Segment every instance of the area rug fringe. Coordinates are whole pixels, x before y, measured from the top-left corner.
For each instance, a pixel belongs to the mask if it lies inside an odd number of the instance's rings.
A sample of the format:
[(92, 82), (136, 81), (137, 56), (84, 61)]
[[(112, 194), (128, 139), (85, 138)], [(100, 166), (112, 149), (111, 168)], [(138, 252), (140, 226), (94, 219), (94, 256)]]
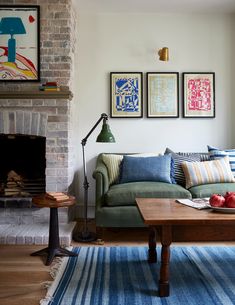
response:
[[(52, 265), (50, 269), (50, 274), (53, 280), (54, 281), (48, 281), (44, 282), (44, 288), (48, 289), (47, 290), (47, 293), (45, 297), (44, 298), (40, 300), (40, 305), (48, 305), (49, 302), (53, 300), (53, 297), (52, 297), (56, 289), (63, 274), (67, 264), (69, 257), (56, 257), (54, 260)], [(73, 247), (69, 247), (68, 250), (71, 250), (72, 248)]]

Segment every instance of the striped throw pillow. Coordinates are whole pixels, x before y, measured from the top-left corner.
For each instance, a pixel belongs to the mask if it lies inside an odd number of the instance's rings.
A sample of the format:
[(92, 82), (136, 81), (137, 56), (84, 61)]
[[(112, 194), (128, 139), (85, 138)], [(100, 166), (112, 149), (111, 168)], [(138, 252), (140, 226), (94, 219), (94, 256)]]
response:
[(109, 184), (114, 184), (118, 182), (119, 178), (119, 174), (120, 170), (119, 169), (121, 162), (123, 158), (123, 155), (113, 154), (103, 154), (102, 157), (103, 161), (106, 166), (108, 170), (109, 182)]
[(209, 155), (211, 160), (214, 160), (222, 158), (226, 156), (230, 157), (229, 158), (229, 162), (234, 178), (235, 176), (235, 149), (231, 149), (221, 150), (218, 149), (208, 145), (208, 149)]
[(166, 147), (165, 154), (171, 154), (171, 156), (174, 162), (174, 178), (177, 184), (182, 185), (180, 186), (185, 186), (186, 181), (185, 180), (185, 176), (181, 165), (183, 161), (192, 162), (201, 161), (200, 154), (188, 153), (187, 154), (177, 153), (173, 152), (171, 149), (167, 148)]
[(187, 189), (193, 186), (205, 184), (231, 182), (235, 182), (229, 163), (229, 156), (224, 156), (226, 157), (215, 160), (200, 162), (183, 162), (182, 165), (186, 180), (186, 187)]
[[(107, 168), (109, 177), (109, 185), (118, 183), (119, 179), (120, 170), (120, 166), (123, 159), (123, 154), (102, 154), (102, 157), (103, 161)], [(141, 153), (137, 154), (129, 154), (133, 157), (144, 157), (159, 156), (159, 153)]]

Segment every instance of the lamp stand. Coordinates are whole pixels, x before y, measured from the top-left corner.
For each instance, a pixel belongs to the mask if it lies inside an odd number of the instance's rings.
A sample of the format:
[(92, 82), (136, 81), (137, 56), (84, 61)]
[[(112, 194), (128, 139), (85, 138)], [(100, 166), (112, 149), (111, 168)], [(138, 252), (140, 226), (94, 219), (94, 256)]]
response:
[(83, 183), (84, 193), (84, 206), (83, 227), (82, 231), (73, 235), (73, 239), (76, 241), (81, 242), (90, 242), (96, 240), (97, 238), (96, 234), (92, 232), (89, 232), (87, 226), (87, 214), (88, 196), (88, 192), (89, 184), (87, 178), (86, 166), (85, 147), (87, 140), (92, 133), (94, 131), (101, 121), (106, 122), (108, 118), (107, 114), (103, 113), (102, 113), (99, 119), (88, 133), (81, 143), (82, 145), (82, 151), (83, 169), (84, 179)]
[(78, 233), (74, 233), (73, 238), (75, 241), (82, 242), (89, 242), (94, 241), (98, 238), (97, 237), (95, 233), (89, 231), (87, 225), (87, 219), (88, 199), (88, 191), (89, 185), (87, 177), (86, 163), (85, 152), (85, 147), (87, 140), (92, 133), (94, 131), (101, 121), (103, 121), (103, 124), (102, 129), (96, 140), (98, 142), (106, 142), (108, 143), (115, 142), (115, 139), (111, 132), (107, 123), (108, 118), (107, 114), (104, 113), (103, 112), (98, 120), (86, 136), (81, 142), (82, 146), (83, 169), (84, 179), (83, 185), (84, 191), (84, 217), (83, 222), (84, 220), (82, 231)]
[(95, 233), (89, 231), (87, 225), (87, 219), (88, 199), (88, 192), (89, 184), (87, 178), (86, 166), (85, 149), (86, 140), (84, 141), (83, 139), (82, 143), (82, 147), (83, 163), (84, 180), (83, 184), (84, 192), (84, 212), (83, 227), (82, 231), (78, 233), (75, 237), (73, 237), (75, 241), (84, 242), (88, 242), (95, 241), (97, 238)]

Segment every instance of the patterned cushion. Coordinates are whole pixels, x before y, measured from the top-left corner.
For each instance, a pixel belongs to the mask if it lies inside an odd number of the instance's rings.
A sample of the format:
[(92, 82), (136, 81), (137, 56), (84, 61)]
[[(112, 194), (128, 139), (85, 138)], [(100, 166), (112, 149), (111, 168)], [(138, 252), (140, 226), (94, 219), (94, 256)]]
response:
[(221, 150), (218, 149), (208, 145), (208, 150), (210, 157), (211, 160), (219, 159), (225, 156), (228, 156), (229, 158), (229, 162), (234, 178), (235, 176), (235, 149), (231, 149)]
[(192, 157), (200, 158), (200, 161), (209, 161), (210, 159), (209, 153), (199, 153), (189, 152), (191, 153), (185, 152), (179, 152), (177, 153), (181, 156)]
[(220, 159), (210, 161), (198, 162), (183, 162), (182, 165), (186, 180), (186, 187), (187, 189), (193, 186), (207, 184), (218, 183), (231, 182), (235, 182), (229, 163), (229, 157), (227, 156)]
[[(121, 162), (123, 159), (123, 154), (102, 154), (102, 159), (108, 170), (109, 180), (109, 184), (115, 184), (119, 182), (120, 166)], [(157, 156), (160, 154), (156, 153), (144, 153), (140, 154), (134, 154), (130, 156), (136, 157), (140, 156), (145, 157), (153, 156)]]
[(124, 156), (123, 158), (121, 171), (120, 178), (120, 183), (136, 182), (141, 181), (152, 181), (159, 182), (172, 183), (171, 178), (171, 155), (163, 155), (165, 156), (146, 157), (142, 157)]
[(114, 184), (118, 182), (119, 176), (119, 169), (121, 162), (123, 158), (123, 155), (113, 154), (103, 154), (102, 157), (103, 161), (108, 169), (109, 181), (110, 184)]
[(176, 183), (181, 185), (184, 186), (185, 186), (185, 176), (181, 165), (183, 161), (192, 162), (201, 161), (200, 154), (189, 153), (185, 153), (185, 155), (180, 153), (176, 153), (171, 150), (172, 149), (166, 148), (165, 153), (166, 154), (171, 154), (172, 158), (174, 162), (174, 176)]

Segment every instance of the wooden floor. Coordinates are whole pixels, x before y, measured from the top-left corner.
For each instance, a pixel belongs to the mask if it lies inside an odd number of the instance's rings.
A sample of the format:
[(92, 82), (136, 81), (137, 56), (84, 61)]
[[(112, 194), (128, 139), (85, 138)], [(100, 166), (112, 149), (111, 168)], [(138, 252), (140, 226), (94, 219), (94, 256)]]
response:
[[(45, 296), (46, 292), (44, 286), (47, 281), (51, 281), (51, 277), (49, 273), (50, 267), (45, 266), (41, 257), (33, 257), (29, 254), (42, 248), (42, 246), (30, 246), (0, 245), (0, 305), (38, 305), (40, 300)], [(129, 230), (123, 229), (121, 230), (105, 230), (103, 235), (104, 241), (104, 246), (117, 246), (121, 245), (125, 246), (142, 245), (147, 245), (148, 235), (148, 231), (145, 229), (133, 229)], [(96, 242), (85, 244), (80, 244), (73, 241), (73, 246), (88, 246), (93, 245), (100, 246), (100, 244)], [(225, 243), (229, 245), (233, 243)]]
[[(0, 305), (38, 305), (40, 300), (46, 295), (46, 291), (45, 284), (49, 281), (53, 281), (49, 273), (51, 268), (51, 267), (45, 266), (44, 261), (42, 257), (30, 256), (31, 253), (43, 248), (45, 246), (5, 245), (0, 245)], [(136, 245), (142, 245), (147, 244), (147, 230), (106, 230), (104, 233), (104, 238), (105, 242), (104, 244), (96, 242), (83, 244), (74, 242), (71, 244), (74, 246), (89, 246), (94, 245), (99, 246)]]

